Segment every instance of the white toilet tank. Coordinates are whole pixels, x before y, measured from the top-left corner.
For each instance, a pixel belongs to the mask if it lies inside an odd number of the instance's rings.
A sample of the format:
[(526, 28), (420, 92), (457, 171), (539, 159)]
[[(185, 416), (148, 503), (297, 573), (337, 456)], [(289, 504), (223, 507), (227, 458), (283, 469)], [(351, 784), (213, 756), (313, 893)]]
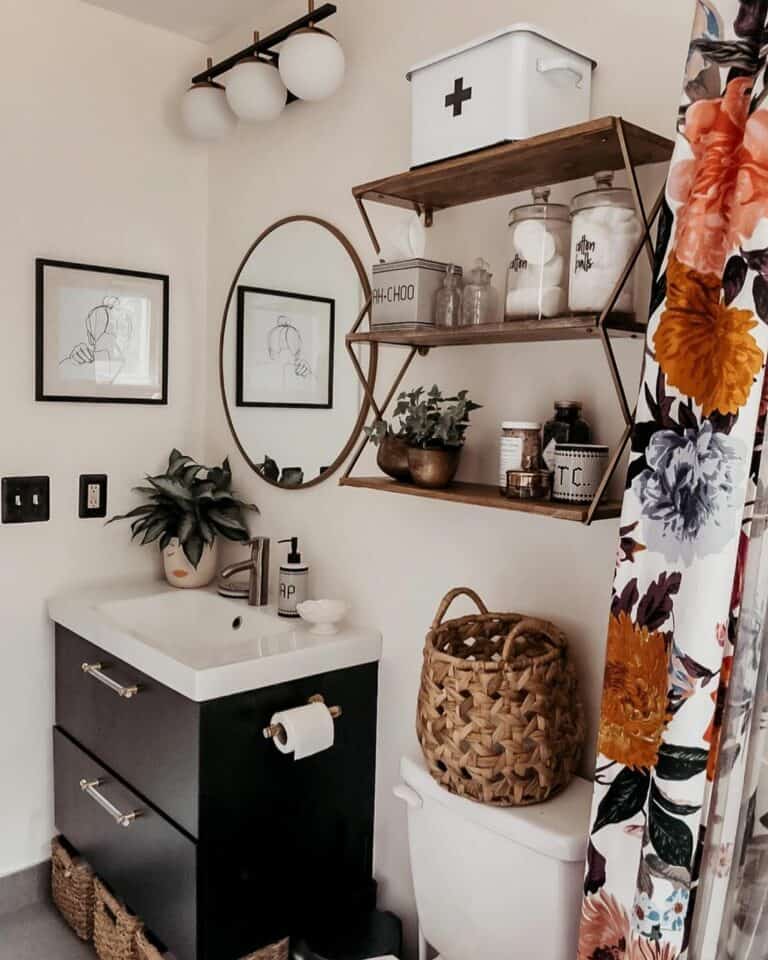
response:
[(394, 792), (408, 804), (408, 826), (411, 863), (421, 934), (444, 960), (508, 960), (512, 957), (573, 960), (576, 951), (592, 785), (576, 778), (564, 792), (548, 802), (528, 807), (504, 808), (489, 807), (451, 794), (432, 779), (422, 759), (403, 758), (401, 764), (402, 783)]

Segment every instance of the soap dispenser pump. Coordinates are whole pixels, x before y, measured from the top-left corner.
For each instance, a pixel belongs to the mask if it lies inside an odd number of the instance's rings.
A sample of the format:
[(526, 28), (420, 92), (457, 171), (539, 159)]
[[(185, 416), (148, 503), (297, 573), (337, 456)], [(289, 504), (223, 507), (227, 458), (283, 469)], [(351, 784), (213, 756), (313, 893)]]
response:
[(308, 564), (302, 562), (302, 558), (298, 548), (298, 537), (292, 537), (278, 542), (291, 544), (286, 563), (281, 564), (279, 574), (279, 591), (278, 612), (279, 616), (295, 618), (299, 617), (296, 605), (307, 599), (309, 568)]

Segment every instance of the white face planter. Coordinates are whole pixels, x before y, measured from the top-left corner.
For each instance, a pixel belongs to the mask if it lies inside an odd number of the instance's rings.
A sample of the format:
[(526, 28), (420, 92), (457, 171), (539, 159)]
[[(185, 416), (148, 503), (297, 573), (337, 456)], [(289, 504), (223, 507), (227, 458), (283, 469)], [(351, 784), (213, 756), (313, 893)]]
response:
[(204, 587), (211, 583), (217, 573), (218, 542), (214, 541), (212, 546), (206, 545), (197, 569), (191, 564), (178, 541), (175, 537), (163, 551), (163, 562), (165, 575), (169, 584), (175, 587), (186, 589)]

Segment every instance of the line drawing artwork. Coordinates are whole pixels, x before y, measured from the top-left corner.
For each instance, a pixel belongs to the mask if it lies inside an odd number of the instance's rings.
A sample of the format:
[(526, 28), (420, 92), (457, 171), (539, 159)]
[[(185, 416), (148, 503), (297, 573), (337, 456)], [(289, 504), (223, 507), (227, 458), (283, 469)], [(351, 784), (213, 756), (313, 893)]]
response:
[(115, 296), (105, 296), (100, 304), (94, 307), (87, 313), (84, 323), (86, 340), (76, 343), (59, 363), (60, 368), (69, 365), (78, 368), (93, 366), (93, 378), (101, 382), (114, 383), (120, 375), (126, 363), (126, 356), (132, 343), (134, 330), (131, 311), (122, 307), (120, 298)]
[(301, 380), (315, 380), (313, 368), (311, 364), (304, 355), (304, 345), (302, 333), (286, 314), (279, 314), (275, 326), (267, 332), (267, 354), (270, 363), (282, 365), (282, 380), (284, 388), (289, 387), (294, 378)]

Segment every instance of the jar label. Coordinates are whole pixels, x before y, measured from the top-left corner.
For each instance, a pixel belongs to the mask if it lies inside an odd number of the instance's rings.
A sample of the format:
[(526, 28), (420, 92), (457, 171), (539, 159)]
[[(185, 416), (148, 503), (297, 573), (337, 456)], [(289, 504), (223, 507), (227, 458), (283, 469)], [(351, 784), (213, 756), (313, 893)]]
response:
[(596, 241), (589, 239), (584, 233), (575, 246), (574, 269), (574, 274), (578, 274), (580, 270), (586, 273), (590, 271), (594, 265), (594, 259), (592, 255), (595, 253), (597, 245)]
[(555, 468), (556, 441), (553, 437), (542, 453), (543, 459), (549, 471), (554, 472)]
[(510, 470), (522, 470), (523, 443), (523, 437), (502, 437), (500, 441), (500, 463), (499, 484), (501, 488), (506, 488), (506, 473)]

